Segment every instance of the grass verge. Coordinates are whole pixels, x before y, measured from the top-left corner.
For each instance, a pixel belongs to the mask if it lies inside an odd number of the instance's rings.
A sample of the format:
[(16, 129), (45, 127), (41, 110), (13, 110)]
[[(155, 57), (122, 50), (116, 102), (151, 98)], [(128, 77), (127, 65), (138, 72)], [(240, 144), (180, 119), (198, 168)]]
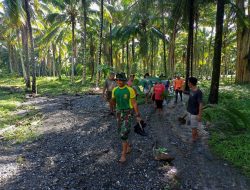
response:
[(249, 98), (250, 90), (250, 85), (231, 85), (229, 86), (221, 86), (220, 90), (219, 99), (219, 104), (217, 108), (210, 110), (209, 109), (204, 111), (204, 116), (209, 116), (214, 126), (211, 130), (211, 136), (209, 144), (213, 152), (220, 157), (228, 161), (234, 165), (242, 170), (246, 175), (250, 177), (250, 117), (249, 119), (250, 111), (250, 96)]

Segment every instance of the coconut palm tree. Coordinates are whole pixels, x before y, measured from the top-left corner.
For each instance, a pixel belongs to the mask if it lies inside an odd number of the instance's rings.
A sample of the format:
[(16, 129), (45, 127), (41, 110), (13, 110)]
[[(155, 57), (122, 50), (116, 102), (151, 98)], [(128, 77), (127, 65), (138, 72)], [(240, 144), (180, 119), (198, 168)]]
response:
[(50, 2), (57, 6), (62, 10), (67, 10), (60, 13), (55, 13), (49, 14), (47, 19), (51, 22), (53, 23), (54, 22), (58, 24), (58, 25), (63, 24), (67, 24), (68, 22), (71, 26), (71, 32), (72, 38), (71, 42), (72, 52), (72, 57), (71, 62), (72, 60), (71, 69), (71, 77), (72, 83), (74, 80), (75, 65), (77, 48), (76, 46), (75, 35), (76, 27), (77, 17), (79, 13), (78, 6), (79, 1), (77, 0), (67, 0), (63, 1), (59, 0), (55, 0), (55, 1)]
[[(17, 41), (17, 46), (18, 46), (17, 50), (19, 54), (21, 62), (22, 71), (23, 75), (26, 85), (27, 88), (30, 88), (30, 79), (29, 66), (28, 55), (28, 50), (25, 49), (29, 47), (24, 44), (28, 43), (28, 38), (23, 35), (25, 35), (23, 29), (25, 28), (26, 20), (25, 22), (25, 17), (23, 9), (23, 4), (21, 0), (4, 0), (5, 15), (5, 19), (8, 19), (8, 26), (6, 31), (11, 30), (12, 30), (11, 34), (16, 33)], [(20, 29), (22, 32), (21, 36), (22, 40), (22, 46), (24, 47), (21, 47), (20, 38)], [(16, 32), (12, 31), (16, 29)], [(8, 53), (11, 54), (11, 52)], [(24, 54), (25, 56), (22, 55)]]
[(36, 93), (37, 89), (36, 88), (36, 65), (35, 61), (34, 44), (33, 33), (31, 23), (31, 9), (30, 2), (27, 1), (29, 0), (24, 0), (24, 8), (26, 15), (28, 30), (29, 35), (30, 49), (30, 60), (32, 71), (32, 85), (31, 89), (32, 93)]
[(82, 8), (81, 13), (82, 23), (81, 21), (82, 27), (82, 35), (81, 39), (82, 43), (81, 46), (82, 44), (83, 61), (83, 67), (82, 80), (82, 84), (85, 84), (86, 80), (86, 69), (87, 65), (86, 54), (87, 36), (87, 14), (88, 10), (89, 2), (86, 1), (88, 0), (82, 0), (81, 2)]
[(96, 87), (100, 86), (99, 85), (100, 75), (100, 71), (98, 71), (98, 68), (101, 64), (101, 59), (102, 47), (103, 27), (103, 17), (104, 1), (102, 0), (100, 2), (100, 25), (99, 32), (99, 36), (98, 55), (97, 64), (96, 79)]

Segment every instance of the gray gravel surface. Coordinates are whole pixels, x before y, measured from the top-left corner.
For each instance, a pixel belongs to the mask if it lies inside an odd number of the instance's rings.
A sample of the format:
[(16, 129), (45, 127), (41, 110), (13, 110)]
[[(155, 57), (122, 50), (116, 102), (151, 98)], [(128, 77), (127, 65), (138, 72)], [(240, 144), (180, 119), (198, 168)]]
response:
[[(117, 133), (115, 116), (108, 116), (108, 105), (97, 95), (85, 95), (83, 96), (60, 96), (52, 98), (46, 97), (39, 97), (31, 99), (24, 104), (34, 106), (44, 115), (42, 126), (38, 128), (39, 138), (35, 141), (17, 145), (0, 139), (0, 189), (8, 190), (23, 189), (60, 189), (113, 190), (129, 190), (192, 189), (246, 190), (250, 188), (248, 179), (226, 163), (214, 157), (209, 151), (207, 144), (208, 134), (204, 132), (202, 140), (194, 145), (189, 143), (190, 131), (176, 122), (177, 115), (183, 113), (184, 106), (180, 102), (174, 107), (171, 103), (165, 107), (164, 116), (160, 117), (155, 113), (152, 105), (139, 106), (144, 119), (147, 123), (147, 137), (139, 136), (132, 131), (130, 137), (132, 144), (132, 152), (128, 155), (126, 164), (118, 164), (121, 148), (121, 143)], [(170, 164), (154, 160), (152, 148), (156, 143), (160, 146), (166, 147), (175, 160)]]

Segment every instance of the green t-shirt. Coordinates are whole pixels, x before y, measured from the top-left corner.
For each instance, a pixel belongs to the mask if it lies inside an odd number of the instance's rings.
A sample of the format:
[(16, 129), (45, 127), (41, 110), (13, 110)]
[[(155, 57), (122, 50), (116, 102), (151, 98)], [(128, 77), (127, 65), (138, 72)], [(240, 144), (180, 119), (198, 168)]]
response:
[(126, 84), (125, 86), (121, 88), (122, 87), (115, 87), (112, 92), (112, 98), (116, 100), (116, 109), (119, 110), (123, 110), (132, 109), (133, 107), (131, 101), (131, 99), (135, 98), (135, 96), (136, 96), (134, 91), (133, 88), (129, 87)]

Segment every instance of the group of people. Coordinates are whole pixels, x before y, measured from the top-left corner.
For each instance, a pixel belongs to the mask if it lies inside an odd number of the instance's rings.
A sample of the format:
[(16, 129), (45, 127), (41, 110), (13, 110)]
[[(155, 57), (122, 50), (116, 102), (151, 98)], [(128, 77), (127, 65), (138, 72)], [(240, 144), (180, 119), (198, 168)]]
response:
[[(127, 80), (125, 73), (117, 73), (115, 76), (115, 73), (111, 72), (109, 78), (105, 80), (103, 91), (103, 97), (105, 97), (109, 103), (110, 109), (110, 115), (116, 115), (118, 130), (122, 143), (122, 152), (120, 157), (119, 162), (124, 163), (126, 160), (126, 156), (131, 150), (131, 146), (128, 140), (129, 135), (133, 117), (135, 115), (137, 123), (142, 120), (136, 100), (136, 96), (137, 94), (136, 89), (132, 87), (135, 75), (130, 76), (129, 80)], [(188, 80), (188, 85), (190, 89), (187, 109), (189, 121), (192, 131), (192, 141), (195, 142), (198, 137), (198, 128), (200, 124), (202, 115), (202, 94), (201, 90), (197, 86), (198, 79), (194, 77), (190, 77)], [(169, 91), (170, 85), (169, 79), (164, 85), (162, 82), (157, 82), (153, 85), (147, 78), (150, 76), (147, 72), (144, 76), (145, 81), (146, 81), (143, 85), (143, 91), (145, 94), (146, 99), (145, 102), (148, 103), (149, 97), (155, 101), (156, 109), (159, 110), (160, 116), (163, 112), (163, 108), (164, 92)], [(177, 76), (175, 80), (173, 80), (173, 85), (175, 93), (175, 103), (177, 103), (178, 97), (178, 93), (182, 102), (182, 95), (184, 80)]]

